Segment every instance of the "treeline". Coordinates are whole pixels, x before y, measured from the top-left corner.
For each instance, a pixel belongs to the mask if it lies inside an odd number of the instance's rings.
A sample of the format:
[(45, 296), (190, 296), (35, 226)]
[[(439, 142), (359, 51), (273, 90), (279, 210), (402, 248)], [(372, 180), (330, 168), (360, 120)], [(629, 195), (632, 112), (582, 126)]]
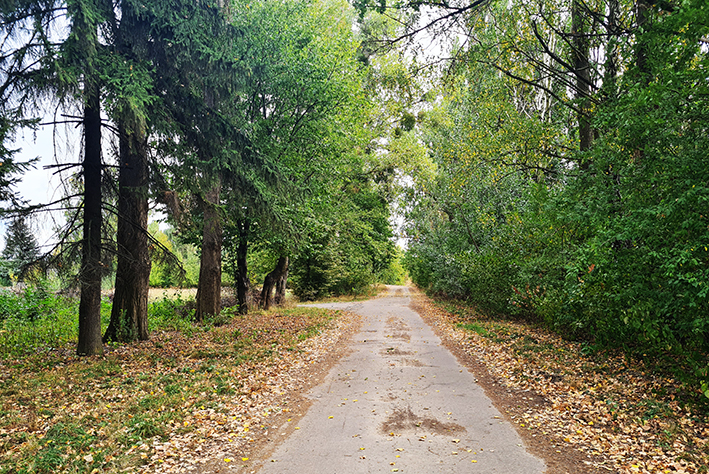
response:
[(413, 176), (406, 198), (409, 246), (404, 263), (415, 283), (429, 290), (472, 301), (483, 311), (528, 316), (571, 338), (586, 339), (589, 349), (615, 347), (652, 360), (666, 362), (691, 386), (709, 395), (709, 41), (709, 9), (703, 0), (664, 1), (572, 0), (492, 1), (430, 4), (438, 13), (429, 25), (461, 28), (437, 106), (428, 111), (413, 133), (437, 169), (432, 176)]
[[(396, 256), (385, 193), (394, 171), (379, 168), (375, 153), (378, 137), (388, 133), (392, 122), (372, 91), (379, 80), (371, 64), (375, 60), (355, 32), (356, 15), (346, 3), (337, 0), (291, 1), (188, 1), (16, 0), (0, 4), (0, 27), (3, 37), (0, 61), (0, 134), (3, 165), (0, 169), (0, 198), (10, 203), (4, 213), (17, 218), (35, 212), (62, 211), (67, 218), (56, 247), (44, 253), (45, 268), (53, 268), (80, 287), (78, 354), (101, 354), (104, 342), (148, 339), (147, 298), (152, 261), (157, 261), (163, 281), (173, 281), (180, 263), (167, 245), (147, 231), (150, 205), (165, 211), (177, 242), (194, 245), (200, 256), (195, 319), (220, 313), (223, 267), (232, 274), (240, 312), (248, 312), (256, 284), (249, 266), (256, 254), (265, 275), (259, 300), (263, 308), (284, 298), (288, 277), (296, 295), (307, 298), (366, 289), (382, 275)], [(29, 163), (18, 163), (9, 143), (19, 132), (38, 127), (44, 116), (82, 129), (80, 160), (61, 160), (54, 168), (65, 176), (65, 197), (47, 205), (27, 206), (11, 188)], [(116, 273), (110, 325), (102, 335), (100, 322), (101, 278)]]

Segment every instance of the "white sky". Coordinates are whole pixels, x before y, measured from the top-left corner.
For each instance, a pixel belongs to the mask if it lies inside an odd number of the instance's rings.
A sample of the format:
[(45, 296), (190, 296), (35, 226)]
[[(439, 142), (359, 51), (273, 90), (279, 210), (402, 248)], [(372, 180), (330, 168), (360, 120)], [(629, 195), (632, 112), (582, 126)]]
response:
[[(39, 127), (38, 131), (28, 130), (20, 132), (16, 138), (15, 143), (7, 147), (11, 149), (22, 149), (15, 156), (16, 161), (21, 162), (36, 158), (40, 158), (34, 169), (30, 169), (21, 176), (21, 181), (15, 188), (21, 197), (27, 200), (32, 204), (37, 204), (51, 202), (61, 196), (59, 189), (60, 181), (59, 176), (53, 176), (54, 170), (46, 170), (42, 167), (55, 163), (55, 140), (57, 157), (63, 162), (77, 162), (75, 153), (79, 145), (80, 135), (74, 127), (67, 128), (61, 125), (56, 128), (51, 125)], [(61, 215), (56, 213), (52, 216), (45, 213), (41, 213), (31, 220), (30, 224), (40, 245), (45, 245), (54, 241), (53, 223), (52, 218), (61, 219)], [(0, 224), (0, 252), (4, 247), (5, 233), (8, 222), (3, 220)]]

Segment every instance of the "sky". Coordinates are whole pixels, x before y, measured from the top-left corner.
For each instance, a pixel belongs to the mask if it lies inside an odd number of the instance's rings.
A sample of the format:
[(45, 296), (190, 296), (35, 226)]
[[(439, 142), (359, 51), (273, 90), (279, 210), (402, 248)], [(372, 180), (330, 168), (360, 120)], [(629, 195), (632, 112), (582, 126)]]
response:
[[(56, 163), (55, 156), (55, 143), (57, 158), (63, 162), (77, 161), (71, 157), (77, 155), (74, 153), (80, 144), (80, 134), (73, 128), (67, 129), (63, 126), (56, 127), (49, 125), (40, 127), (37, 131), (29, 130), (21, 131), (9, 149), (22, 149), (15, 157), (18, 162), (26, 161), (35, 158), (40, 158), (34, 169), (30, 169), (22, 175), (21, 181), (15, 188), (21, 197), (33, 204), (47, 203), (57, 199), (61, 196), (59, 176), (52, 175), (55, 170), (47, 170), (43, 167)], [(51, 215), (43, 212), (30, 220), (30, 225), (34, 232), (38, 242), (41, 246), (50, 244), (56, 239), (53, 231), (54, 220), (62, 218), (61, 214), (55, 213)], [(3, 220), (0, 224), (0, 249), (4, 249), (5, 235), (6, 229), (9, 222)]]

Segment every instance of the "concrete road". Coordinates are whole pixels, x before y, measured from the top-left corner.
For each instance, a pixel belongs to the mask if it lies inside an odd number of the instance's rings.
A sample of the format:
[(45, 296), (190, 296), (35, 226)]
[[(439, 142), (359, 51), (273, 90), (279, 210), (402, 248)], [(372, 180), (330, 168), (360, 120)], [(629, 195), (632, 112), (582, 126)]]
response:
[(409, 306), (408, 290), (404, 287), (390, 287), (388, 296), (361, 303), (342, 303), (321, 305), (356, 312), (364, 317), (363, 329), (353, 340), (352, 353), (337, 364), (321, 384), (308, 395), (315, 401), (291, 435), (275, 451), (258, 472), (262, 474), (337, 474), (407, 472), (424, 474), (435, 473), (543, 473), (544, 462), (526, 452), (521, 439), (493, 406), (473, 377), (441, 343), (440, 339)]

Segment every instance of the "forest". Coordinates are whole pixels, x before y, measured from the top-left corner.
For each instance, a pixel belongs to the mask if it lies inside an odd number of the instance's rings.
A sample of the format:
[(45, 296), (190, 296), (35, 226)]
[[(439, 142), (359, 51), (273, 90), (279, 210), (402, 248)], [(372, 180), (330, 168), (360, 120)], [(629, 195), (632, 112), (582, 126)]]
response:
[[(148, 340), (161, 329), (213, 327), (230, 318), (282, 305), (290, 294), (301, 300), (368, 293), (376, 283), (411, 283), (438, 299), (473, 308), (477, 315), (530, 323), (579, 344), (584, 354), (617, 353), (677, 379), (682, 399), (706, 408), (709, 394), (709, 4), (700, 0), (240, 0), (3, 0), (0, 4), (1, 51), (0, 66), (0, 198), (7, 229), (0, 278), (16, 290), (0, 293), (0, 344), (4, 357), (20, 357), (38, 349), (72, 344), (78, 357), (100, 355), (117, 344)], [(62, 180), (53, 202), (31, 204), (15, 187), (36, 161), (20, 159), (15, 139), (44, 127), (79, 130), (74, 154), (56, 155), (48, 169)], [(195, 301), (148, 300), (149, 287), (196, 286)], [(62, 216), (48, 245), (37, 245), (32, 223), (51, 213)], [(314, 332), (327, 317), (321, 314), (311, 323), (296, 310), (287, 345)], [(232, 289), (230, 308), (224, 311), (223, 286)], [(146, 421), (130, 427), (132, 434), (152, 425)], [(249, 327), (238, 334), (255, 334), (269, 329)]]
[[(386, 98), (388, 77), (398, 72), (367, 66), (370, 56), (353, 30), (357, 14), (344, 2), (239, 2), (216, 4), (201, 2), (30, 2), (4, 2), (2, 10), (3, 45), (2, 134), (4, 215), (10, 224), (4, 256), (6, 281), (31, 281), (53, 276), (79, 291), (78, 354), (101, 354), (103, 342), (148, 340), (148, 289), (151, 282), (160, 286), (197, 285), (194, 320), (220, 315), (222, 272), (234, 293), (239, 313), (284, 302), (287, 284), (302, 299), (365, 291), (378, 280), (397, 278), (390, 268), (397, 257), (386, 194), (394, 182), (394, 169), (376, 160), (382, 148), (376, 141), (395, 130), (398, 97)], [(57, 156), (49, 168), (62, 176), (62, 195), (52, 203), (30, 204), (12, 187), (34, 163), (16, 159), (13, 138), (46, 126), (81, 128), (79, 157)], [(64, 213), (63, 225), (55, 227), (56, 240), (39, 250), (26, 219), (53, 212)], [(110, 324), (101, 330), (102, 283), (112, 289)], [(148, 217), (155, 213), (164, 216), (159, 224)]]
[(709, 116), (709, 9), (703, 1), (572, 1), (483, 2), (475, 14), (464, 17), (467, 34), (452, 53), (453, 59), (438, 103), (426, 112), (417, 142), (431, 158), (436, 173), (413, 179), (415, 184), (407, 189), (406, 230), (410, 240), (404, 263), (416, 285), (470, 301), (483, 311), (528, 317), (568, 338), (583, 340), (590, 351), (613, 348), (670, 368), (699, 398), (709, 397), (709, 221), (709, 166), (707, 147)]

